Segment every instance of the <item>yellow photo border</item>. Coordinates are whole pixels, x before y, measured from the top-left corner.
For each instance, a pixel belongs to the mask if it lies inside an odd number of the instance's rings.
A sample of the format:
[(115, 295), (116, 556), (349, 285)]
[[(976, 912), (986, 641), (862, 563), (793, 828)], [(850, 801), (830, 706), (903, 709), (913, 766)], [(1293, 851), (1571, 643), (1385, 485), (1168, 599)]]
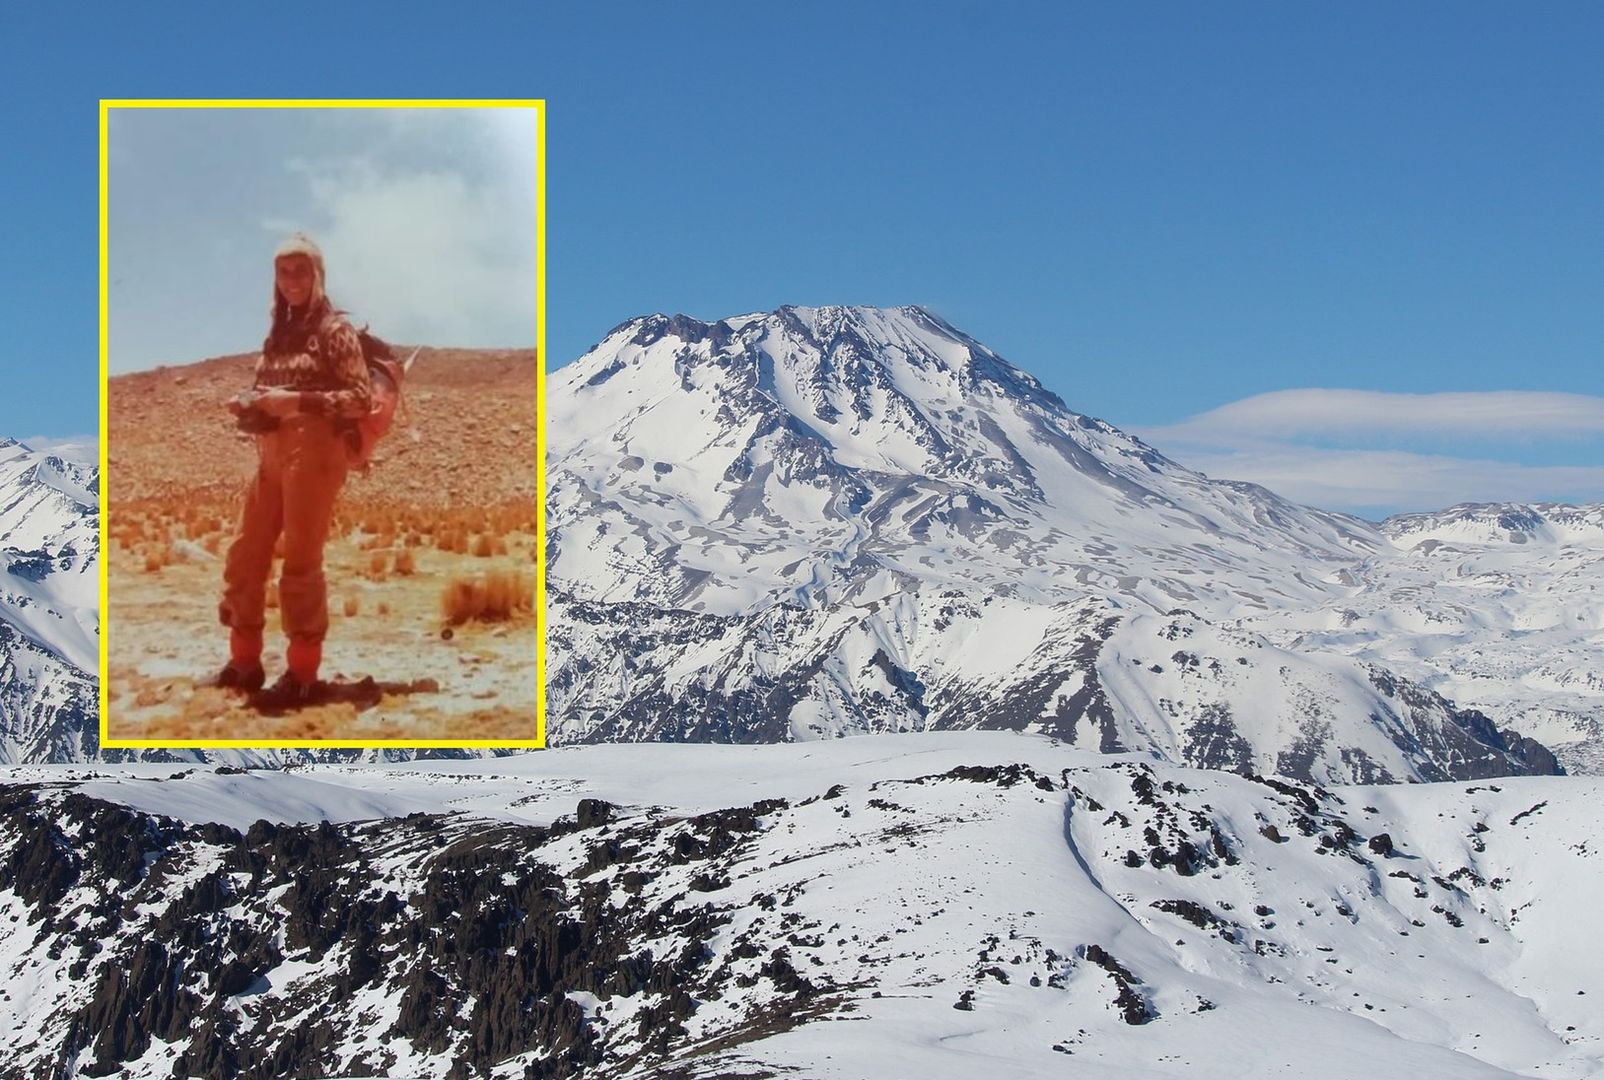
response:
[[(546, 346), (546, 101), (542, 99), (103, 99), (99, 100), (99, 386), (100, 542), (99, 593), (100, 607), (98, 708), (100, 745), (105, 748), (200, 749), (512, 748), (543, 749), (546, 744), (546, 656), (545, 550)], [(108, 362), (108, 113), (116, 108), (532, 108), (537, 115), (537, 357), (536, 476), (539, 493), (535, 598), (536, 640), (536, 735), (534, 739), (444, 740), (212, 740), (110, 739), (108, 729), (108, 695), (109, 691), (107, 517), (109, 367)]]

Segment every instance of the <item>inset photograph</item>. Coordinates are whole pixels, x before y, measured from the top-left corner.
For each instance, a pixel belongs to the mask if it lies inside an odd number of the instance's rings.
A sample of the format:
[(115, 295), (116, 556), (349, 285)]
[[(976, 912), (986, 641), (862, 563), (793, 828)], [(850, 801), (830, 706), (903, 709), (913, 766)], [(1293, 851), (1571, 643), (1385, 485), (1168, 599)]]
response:
[(540, 350), (544, 304), (542, 102), (309, 103), (103, 102), (102, 741), (106, 746), (523, 746), (543, 744), (543, 401)]

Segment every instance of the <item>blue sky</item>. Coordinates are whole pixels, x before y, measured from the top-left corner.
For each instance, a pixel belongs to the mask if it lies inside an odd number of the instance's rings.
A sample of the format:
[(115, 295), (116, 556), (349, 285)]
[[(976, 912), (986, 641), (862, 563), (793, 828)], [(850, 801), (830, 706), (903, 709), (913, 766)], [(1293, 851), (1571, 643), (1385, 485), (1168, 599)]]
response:
[(789, 303), (923, 303), (1041, 378), (1073, 407), (1140, 434), (1181, 461), (1217, 475), (1259, 480), (1293, 497), (1368, 514), (1482, 498), (1604, 498), (1604, 73), (1596, 61), (1604, 8), (1586, 4), (882, 4), (481, 4), (450, 13), (359, 3), (218, 8), (189, 3), (105, 13), (12, 5), (0, 11), (0, 76), (9, 106), (1, 181), (8, 252), (0, 267), (0, 318), (6, 327), (0, 433), (57, 438), (94, 429), (96, 104), (98, 97), (545, 97), (549, 103), (549, 360), (567, 363), (622, 319), (656, 309), (712, 318)]

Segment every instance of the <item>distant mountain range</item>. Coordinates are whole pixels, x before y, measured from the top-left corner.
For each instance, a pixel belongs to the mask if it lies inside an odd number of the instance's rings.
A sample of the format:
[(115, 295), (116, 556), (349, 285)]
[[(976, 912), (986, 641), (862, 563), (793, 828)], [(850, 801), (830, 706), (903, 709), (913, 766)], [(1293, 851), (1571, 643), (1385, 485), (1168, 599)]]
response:
[[(711, 322), (655, 314), (621, 324), (577, 362), (552, 374), (548, 390), (549, 728), (553, 742), (652, 740), (775, 741), (871, 732), (980, 727), (1040, 732), (1101, 752), (1136, 750), (1187, 765), (1285, 775), (1323, 783), (1418, 780), (1604, 768), (1604, 506), (1468, 506), (1374, 523), (1293, 504), (1256, 485), (1205, 478), (1104, 422), (1075, 413), (1034, 378), (923, 308), (788, 308)], [(0, 454), (0, 694), (0, 761), (78, 760), (95, 754), (98, 471), (6, 441)], [(238, 357), (143, 387), (144, 398), (189, 394)], [(405, 464), (376, 469), (384, 486), (406, 482)], [(273, 751), (249, 760), (305, 759)]]

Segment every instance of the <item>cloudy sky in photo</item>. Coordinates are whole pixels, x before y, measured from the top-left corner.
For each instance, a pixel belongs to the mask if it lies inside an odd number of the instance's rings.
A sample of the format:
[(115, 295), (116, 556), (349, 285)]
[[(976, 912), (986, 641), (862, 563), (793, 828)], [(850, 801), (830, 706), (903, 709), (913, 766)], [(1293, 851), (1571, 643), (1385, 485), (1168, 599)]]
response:
[(470, 347), (532, 347), (536, 339), (537, 118), (531, 109), (118, 108), (108, 118), (109, 370), (118, 373), (256, 349), (265, 333), (272, 286), (272, 252), (284, 237), (296, 230), (308, 232), (324, 251), (331, 298), (385, 339), (402, 343)]

